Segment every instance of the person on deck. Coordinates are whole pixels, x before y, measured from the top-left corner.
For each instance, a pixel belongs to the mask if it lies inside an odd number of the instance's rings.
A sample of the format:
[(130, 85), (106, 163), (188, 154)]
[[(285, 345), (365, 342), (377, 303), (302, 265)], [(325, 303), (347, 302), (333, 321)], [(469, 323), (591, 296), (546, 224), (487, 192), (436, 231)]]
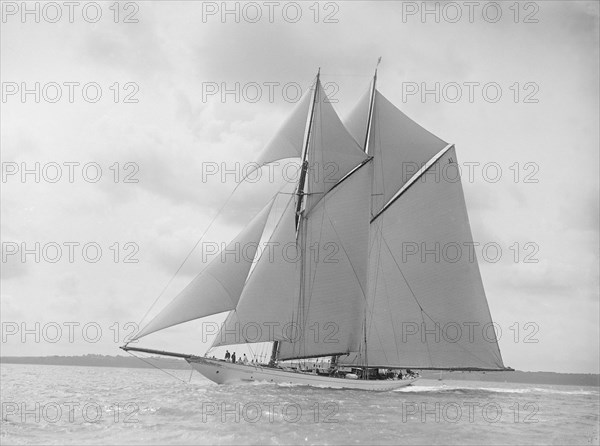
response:
[(234, 363), (235, 365), (236, 361), (236, 354), (234, 351), (232, 355), (231, 354), (231, 359), (232, 363)]
[(246, 354), (244, 354), (243, 357), (242, 361), (244, 365), (245, 364), (248, 364), (248, 360)]
[(230, 357), (231, 357), (230, 353), (227, 349), (225, 356), (225, 361), (229, 362), (230, 361)]

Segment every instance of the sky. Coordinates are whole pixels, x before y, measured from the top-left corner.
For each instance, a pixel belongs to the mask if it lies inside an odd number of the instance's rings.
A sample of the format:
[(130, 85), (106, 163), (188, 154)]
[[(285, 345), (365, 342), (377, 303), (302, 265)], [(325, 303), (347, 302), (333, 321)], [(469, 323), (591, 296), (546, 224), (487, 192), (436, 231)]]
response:
[[(410, 117), (441, 138), (455, 144), (463, 171), (463, 184), (474, 241), (501, 247), (500, 258), (480, 258), (480, 268), (492, 317), (501, 329), (499, 343), (505, 364), (518, 370), (599, 373), (599, 24), (598, 2), (479, 2), (471, 8), (464, 2), (275, 2), (272, 10), (263, 2), (226, 4), (231, 12), (223, 15), (221, 2), (122, 2), (118, 10), (109, 2), (80, 2), (72, 12), (64, 4), (30, 3), (33, 12), (23, 15), (20, 2), (2, 2), (1, 45), (2, 271), (0, 312), (3, 356), (115, 354), (160, 294), (153, 311), (160, 309), (194, 276), (203, 263), (198, 249), (170, 283), (180, 264), (218, 213), (203, 242), (220, 243), (231, 240), (281, 185), (264, 177), (258, 183), (242, 183), (219, 214), (247, 163), (252, 162), (293, 109), (298, 90), (308, 90), (319, 67), (323, 84), (342, 118), (368, 87), (379, 56), (378, 90)], [(200, 322), (190, 322), (149, 337), (146, 346), (204, 354)]]

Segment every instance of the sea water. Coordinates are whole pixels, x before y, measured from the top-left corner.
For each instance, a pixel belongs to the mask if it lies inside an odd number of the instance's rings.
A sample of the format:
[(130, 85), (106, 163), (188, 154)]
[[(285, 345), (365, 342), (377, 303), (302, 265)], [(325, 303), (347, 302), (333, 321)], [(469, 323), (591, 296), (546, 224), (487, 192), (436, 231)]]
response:
[(599, 444), (599, 389), (595, 387), (441, 380), (420, 380), (410, 387), (388, 392), (318, 389), (308, 387), (259, 384), (217, 386), (194, 371), (112, 368), (2, 364), (0, 388), (2, 407), (0, 443), (7, 444), (380, 444)]

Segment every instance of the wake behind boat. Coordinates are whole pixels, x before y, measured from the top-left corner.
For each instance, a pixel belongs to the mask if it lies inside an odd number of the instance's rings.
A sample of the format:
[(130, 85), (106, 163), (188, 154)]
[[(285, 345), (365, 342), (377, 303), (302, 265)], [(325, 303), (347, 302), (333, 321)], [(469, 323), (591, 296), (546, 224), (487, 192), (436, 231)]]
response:
[[(278, 192), (217, 258), (213, 259), (175, 298), (133, 337), (132, 341), (182, 323), (225, 312), (228, 316), (205, 357), (124, 346), (124, 350), (183, 357), (198, 372), (218, 384), (265, 382), (370, 390), (390, 390), (411, 384), (415, 379), (399, 379), (403, 370), (456, 370), (493, 371), (510, 370), (503, 365), (476, 258), (470, 247), (474, 247), (454, 148), (409, 119), (376, 89), (377, 69), (371, 86), (343, 124), (321, 87), (319, 70), (315, 82), (256, 161), (258, 168), (282, 159), (299, 158), (300, 171), (292, 193)], [(236, 345), (258, 346), (272, 345), (268, 364), (230, 362), (206, 357), (215, 348)], [(312, 360), (331, 357), (327, 370), (309, 368)], [(265, 240), (273, 250), (258, 249)], [(285, 361), (298, 361), (299, 367), (291, 368)], [(244, 256), (227, 255), (242, 248)], [(289, 247), (294, 248), (296, 255), (289, 256)], [(268, 233), (268, 222), (276, 222)]]

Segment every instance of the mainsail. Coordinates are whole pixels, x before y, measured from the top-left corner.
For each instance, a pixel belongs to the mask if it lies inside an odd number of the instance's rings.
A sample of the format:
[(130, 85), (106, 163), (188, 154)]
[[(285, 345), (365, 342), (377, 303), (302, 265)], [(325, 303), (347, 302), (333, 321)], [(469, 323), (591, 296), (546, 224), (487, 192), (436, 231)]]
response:
[(367, 309), (367, 359), (363, 349), (360, 353), (340, 358), (342, 364), (361, 364), (368, 360), (369, 366), (394, 367), (456, 369), (464, 368), (501, 369), (503, 365), (485, 295), (476, 258), (457, 166), (455, 150), (451, 147), (383, 212), (372, 221), (369, 251), (369, 287)]
[[(235, 264), (212, 262), (186, 289), (137, 335), (136, 339), (172, 325), (231, 309), (212, 347), (245, 343), (274, 342), (277, 359), (283, 360), (337, 355), (340, 364), (388, 368), (504, 370), (477, 262), (454, 147), (429, 132), (402, 113), (375, 88), (376, 75), (371, 90), (362, 96), (344, 125), (329, 102), (317, 76), (314, 86), (302, 99), (258, 159), (258, 166), (285, 158), (300, 158), (301, 171), (296, 188), (267, 243), (272, 249), (263, 249), (257, 259)], [(261, 240), (271, 208), (271, 202), (233, 242), (246, 243)]]
[(346, 122), (351, 133), (360, 141), (368, 133), (365, 150), (373, 156), (374, 170), (368, 258), (369, 262), (368, 286), (365, 322), (365, 341), (359, 351), (339, 358), (341, 364), (440, 369), (504, 369), (477, 262), (454, 148), (421, 127), (401, 112), (375, 89), (373, 84), (373, 93), (362, 97)]

